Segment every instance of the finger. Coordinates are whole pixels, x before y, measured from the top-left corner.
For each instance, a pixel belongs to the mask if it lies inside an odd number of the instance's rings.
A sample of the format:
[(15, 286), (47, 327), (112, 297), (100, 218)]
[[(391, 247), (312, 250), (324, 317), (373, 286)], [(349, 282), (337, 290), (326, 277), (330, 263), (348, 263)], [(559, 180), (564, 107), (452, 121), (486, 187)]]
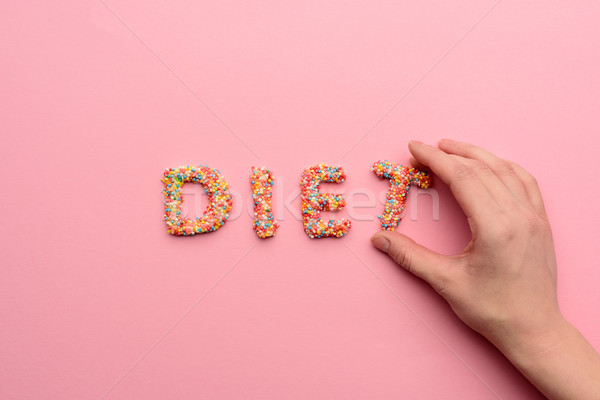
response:
[(411, 156), (410, 161), (411, 166), (417, 169), (422, 170), (428, 170), (428, 168), (421, 164), (413, 157), (412, 158)]
[(521, 180), (525, 189), (527, 196), (535, 211), (540, 215), (546, 218), (546, 212), (542, 196), (536, 179), (528, 172), (522, 167), (518, 164), (511, 162), (512, 166)]
[(374, 246), (386, 253), (399, 265), (408, 271), (429, 283), (437, 291), (441, 294), (447, 290), (451, 273), (449, 258), (434, 252), (421, 245), (404, 235), (396, 232), (388, 231), (383, 231), (376, 234), (370, 239)]
[(511, 162), (500, 158), (488, 151), (484, 149), (469, 143), (457, 141), (450, 139), (441, 139), (438, 146), (447, 153), (464, 157), (469, 159), (478, 160), (486, 164), (497, 177), (509, 190), (517, 199), (525, 203), (527, 202), (528, 198), (522, 181), (516, 172)]
[(475, 172), (479, 177), (482, 183), (488, 190), (498, 205), (499, 204), (507, 205), (511, 207), (515, 206), (518, 200), (489, 167), (488, 165), (481, 161), (452, 154), (449, 155)]
[(454, 157), (433, 146), (414, 141), (409, 142), (409, 149), (416, 161), (422, 165), (428, 168), (442, 179), (450, 188), (457, 201), (465, 214), (468, 218), (483, 219), (491, 213), (499, 212), (499, 206), (481, 180), (477, 172), (472, 168), (459, 161)]

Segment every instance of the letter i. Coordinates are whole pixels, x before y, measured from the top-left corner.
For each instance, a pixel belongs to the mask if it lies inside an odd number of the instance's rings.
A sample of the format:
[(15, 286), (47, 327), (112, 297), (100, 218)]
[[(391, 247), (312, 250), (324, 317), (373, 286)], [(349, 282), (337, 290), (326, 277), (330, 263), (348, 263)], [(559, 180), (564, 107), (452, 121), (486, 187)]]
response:
[(253, 229), (260, 238), (268, 238), (274, 236), (279, 225), (274, 219), (272, 212), (272, 185), (274, 184), (272, 172), (263, 167), (260, 168), (252, 167), (252, 173), (250, 177), (250, 181), (252, 189), (252, 195), (254, 203), (254, 216)]

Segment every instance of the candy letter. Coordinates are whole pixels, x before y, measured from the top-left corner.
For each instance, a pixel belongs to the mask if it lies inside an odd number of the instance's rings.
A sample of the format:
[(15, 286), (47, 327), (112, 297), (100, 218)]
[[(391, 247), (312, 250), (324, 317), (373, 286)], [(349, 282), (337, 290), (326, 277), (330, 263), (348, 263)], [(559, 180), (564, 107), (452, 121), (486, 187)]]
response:
[(416, 169), (403, 166), (386, 161), (378, 161), (373, 165), (372, 170), (376, 175), (382, 179), (386, 178), (390, 180), (389, 188), (386, 197), (386, 203), (383, 215), (377, 215), (381, 222), (381, 226), (382, 230), (386, 230), (393, 231), (398, 224), (401, 218), (400, 216), (405, 206), (405, 201), (409, 190), (410, 184), (414, 184), (422, 188), (429, 188), (431, 180), (427, 172), (422, 172)]
[(260, 168), (252, 167), (252, 173), (250, 177), (250, 181), (252, 189), (252, 195), (254, 203), (254, 219), (253, 228), (260, 238), (266, 238), (274, 236), (279, 225), (274, 219), (271, 209), (272, 199), (272, 192), (271, 187), (274, 183), (272, 173), (264, 167)]
[[(165, 217), (168, 233), (179, 236), (186, 236), (215, 231), (225, 223), (229, 215), (233, 202), (228, 190), (228, 185), (218, 170), (203, 166), (186, 166), (177, 168), (171, 168), (166, 170), (162, 179), (164, 183), (163, 193), (165, 197)], [(183, 218), (180, 207), (183, 200), (181, 196), (182, 187), (185, 182), (200, 183), (208, 195), (209, 203), (201, 218)]]
[(351, 227), (351, 223), (348, 219), (338, 220), (331, 220), (326, 224), (320, 217), (320, 211), (334, 211), (341, 210), (345, 205), (345, 201), (342, 195), (338, 195), (331, 193), (319, 193), (320, 182), (342, 183), (345, 179), (345, 173), (341, 167), (332, 167), (322, 164), (310, 167), (304, 170), (300, 183), (301, 187), (302, 214), (303, 224), (306, 232), (310, 238), (334, 237), (343, 237)]

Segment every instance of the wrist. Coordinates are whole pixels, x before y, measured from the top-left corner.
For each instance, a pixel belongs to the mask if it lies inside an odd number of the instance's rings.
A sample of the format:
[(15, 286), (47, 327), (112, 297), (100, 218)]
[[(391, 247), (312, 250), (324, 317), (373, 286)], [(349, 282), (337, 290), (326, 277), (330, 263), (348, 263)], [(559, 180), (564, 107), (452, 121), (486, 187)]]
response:
[(559, 349), (571, 341), (576, 340), (580, 337), (578, 330), (566, 320), (562, 314), (558, 313), (550, 318), (547, 318), (544, 323), (534, 327), (513, 328), (511, 332), (496, 340), (491, 340), (519, 370), (524, 372), (534, 368), (543, 363), (550, 353)]
[(528, 334), (514, 334), (495, 344), (522, 373), (528, 379), (545, 395), (551, 399), (600, 399), (600, 356), (577, 329), (567, 321), (561, 314), (554, 318), (542, 329), (538, 329)]

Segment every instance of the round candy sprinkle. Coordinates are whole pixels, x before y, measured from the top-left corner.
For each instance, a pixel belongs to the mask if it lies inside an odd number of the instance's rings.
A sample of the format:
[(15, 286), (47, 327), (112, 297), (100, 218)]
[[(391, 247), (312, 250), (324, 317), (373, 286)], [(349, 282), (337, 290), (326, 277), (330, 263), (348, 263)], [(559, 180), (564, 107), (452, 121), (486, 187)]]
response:
[[(165, 171), (162, 180), (164, 187), (162, 192), (165, 198), (165, 217), (168, 233), (179, 236), (190, 236), (200, 233), (212, 232), (218, 229), (226, 222), (233, 203), (231, 196), (228, 191), (228, 185), (218, 170), (204, 166), (184, 166), (176, 168), (170, 168)], [(203, 215), (198, 218), (182, 218), (181, 205), (183, 201), (181, 195), (182, 187), (185, 182), (199, 183), (204, 187), (204, 191), (208, 194), (209, 203)]]
[(382, 230), (394, 231), (400, 220), (402, 212), (404, 208), (410, 185), (413, 184), (421, 188), (428, 188), (431, 183), (431, 179), (428, 173), (423, 171), (393, 163), (386, 161), (379, 161), (373, 164), (372, 170), (376, 175), (382, 179), (390, 179), (390, 185), (386, 197), (386, 203), (383, 215), (377, 215), (381, 222)]
[(250, 181), (252, 189), (252, 195), (254, 203), (254, 218), (253, 229), (260, 238), (266, 238), (274, 236), (279, 225), (274, 219), (272, 212), (272, 192), (271, 188), (274, 183), (272, 172), (263, 167), (260, 168), (252, 167), (252, 173), (250, 177)]
[(305, 231), (310, 238), (337, 237), (343, 237), (351, 227), (351, 223), (348, 219), (338, 220), (331, 220), (326, 223), (320, 218), (320, 211), (337, 211), (342, 209), (346, 205), (343, 196), (331, 193), (319, 193), (320, 182), (342, 183), (346, 177), (344, 171), (341, 167), (333, 167), (323, 164), (319, 164), (311, 167), (304, 170), (302, 175), (300, 184), (301, 188), (301, 202), (302, 218)]

